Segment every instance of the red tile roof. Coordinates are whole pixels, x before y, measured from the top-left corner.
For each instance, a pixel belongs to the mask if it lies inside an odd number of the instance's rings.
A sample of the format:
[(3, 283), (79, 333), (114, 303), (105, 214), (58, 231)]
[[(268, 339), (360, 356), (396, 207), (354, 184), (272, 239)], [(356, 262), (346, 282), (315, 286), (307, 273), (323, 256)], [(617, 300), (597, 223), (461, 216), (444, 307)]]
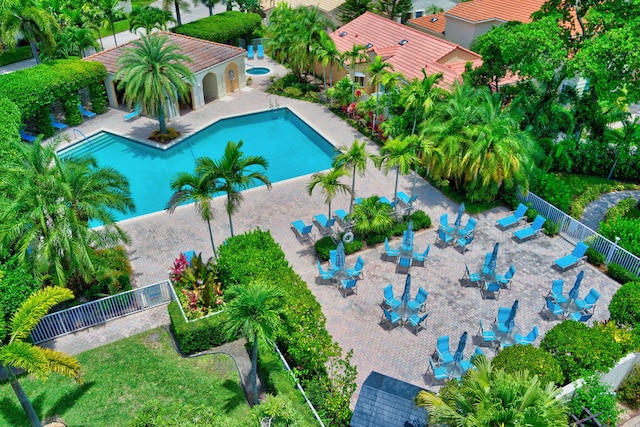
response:
[(426, 29), (434, 33), (438, 33), (443, 34), (445, 30), (446, 25), (446, 21), (445, 12), (440, 13), (431, 15), (427, 15), (417, 18), (411, 19), (407, 22)]
[(531, 17), (532, 13), (539, 10), (546, 0), (473, 0), (457, 4), (445, 13), (446, 16), (454, 16), (458, 18), (472, 22), (478, 22), (492, 20), (494, 19), (506, 22), (511, 21), (517, 21), (525, 23), (531, 22)]
[[(168, 35), (169, 41), (180, 48), (180, 53), (185, 55), (192, 59), (192, 62), (188, 62), (184, 64), (194, 73), (198, 72), (223, 62), (240, 55), (244, 55), (246, 51), (241, 48), (213, 42), (173, 33), (167, 32), (161, 32), (160, 34)], [(132, 42), (130, 42), (102, 51), (84, 58), (86, 60), (96, 61), (104, 64), (108, 73), (114, 74), (120, 69), (117, 65), (117, 61), (124, 53), (127, 48), (133, 47)]]
[[(416, 78), (422, 78), (422, 68), (426, 69), (427, 74), (443, 72), (444, 76), (441, 86), (448, 87), (455, 81), (460, 79), (466, 62), (471, 61), (478, 66), (481, 62), (481, 58), (478, 54), (447, 41), (429, 35), (396, 22), (370, 12), (366, 13), (341, 27), (330, 35), (340, 52), (349, 51), (355, 44), (366, 45), (370, 43), (373, 45), (369, 50), (382, 57), (394, 66), (394, 71), (402, 73), (409, 80)], [(407, 40), (406, 44), (400, 45), (401, 40)], [(346, 33), (342, 38), (340, 33)]]

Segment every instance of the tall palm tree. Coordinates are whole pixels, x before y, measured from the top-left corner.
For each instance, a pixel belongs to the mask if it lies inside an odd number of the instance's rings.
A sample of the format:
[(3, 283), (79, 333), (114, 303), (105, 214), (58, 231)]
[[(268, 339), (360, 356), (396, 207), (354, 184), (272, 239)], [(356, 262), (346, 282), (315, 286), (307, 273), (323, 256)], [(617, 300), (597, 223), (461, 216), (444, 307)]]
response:
[(411, 134), (415, 134), (416, 127), (418, 119), (422, 120), (433, 108), (437, 97), (441, 95), (442, 91), (436, 86), (443, 78), (443, 73), (438, 73), (427, 75), (425, 69), (422, 69), (423, 77), (422, 79), (415, 78), (410, 84), (406, 86), (402, 92), (402, 101), (407, 110), (413, 110), (413, 124)]
[(494, 370), (484, 356), (479, 356), (472, 360), (477, 369), (468, 371), (459, 386), (448, 387), (447, 392), (439, 395), (424, 391), (419, 392), (416, 398), (417, 405), (427, 408), (429, 424), (456, 426), (495, 426), (512, 427), (521, 426), (558, 427), (568, 425), (568, 411), (564, 399), (556, 399), (560, 389), (551, 384), (541, 384), (536, 376), (531, 377), (527, 372), (510, 375), (501, 370)]
[(128, 49), (118, 60), (120, 68), (115, 77), (120, 80), (118, 87), (125, 90), (125, 98), (130, 108), (134, 104), (142, 106), (144, 110), (157, 116), (159, 123), (160, 133), (167, 134), (166, 115), (170, 105), (178, 104), (178, 95), (185, 99), (189, 98), (189, 86), (185, 80), (191, 83), (195, 80), (193, 73), (183, 62), (193, 62), (188, 56), (178, 53), (181, 48), (168, 42), (168, 35), (162, 35), (152, 34), (133, 42), (134, 49)]
[(640, 137), (640, 125), (638, 117), (635, 117), (632, 122), (628, 114), (622, 121), (623, 127), (619, 129), (606, 128), (605, 132), (605, 136), (610, 141), (614, 142), (616, 154), (614, 161), (606, 179), (611, 179), (620, 158), (628, 156), (630, 151), (630, 147), (635, 145), (637, 148)]
[(366, 235), (370, 233), (374, 233), (379, 234), (387, 232), (395, 224), (392, 214), (393, 210), (391, 206), (385, 203), (380, 202), (378, 196), (373, 196), (362, 200), (362, 202), (355, 206), (352, 214), (354, 226), (354, 230), (359, 233)]
[(334, 159), (333, 164), (334, 168), (352, 168), (352, 174), (351, 199), (349, 207), (349, 218), (351, 214), (355, 196), (355, 178), (357, 173), (362, 177), (365, 173), (367, 165), (367, 161), (374, 158), (366, 149), (366, 142), (355, 140), (353, 144), (349, 147), (344, 146), (339, 148), (340, 153)]
[(262, 156), (245, 156), (241, 150), (244, 141), (235, 142), (229, 141), (226, 146), (222, 158), (216, 161), (206, 157), (201, 157), (196, 160), (196, 172), (211, 182), (217, 182), (218, 190), (227, 193), (225, 206), (229, 219), (231, 238), (234, 234), (232, 216), (239, 208), (244, 198), (242, 191), (254, 185), (257, 181), (261, 182), (271, 189), (271, 183), (267, 176), (255, 169), (260, 166), (265, 171), (268, 167), (268, 161)]
[(220, 190), (216, 181), (208, 179), (205, 175), (197, 173), (193, 174), (185, 172), (178, 172), (170, 183), (170, 188), (174, 192), (165, 209), (172, 214), (178, 206), (184, 203), (194, 202), (194, 207), (202, 219), (207, 222), (210, 240), (212, 247), (214, 258), (217, 258), (211, 225), (211, 220), (215, 217), (215, 212), (212, 206), (212, 199), (214, 194)]
[(131, 12), (129, 18), (129, 28), (130, 32), (135, 33), (139, 28), (143, 28), (145, 30), (145, 34), (148, 35), (155, 29), (162, 30), (167, 30), (168, 23), (175, 22), (175, 20), (169, 11), (162, 10), (153, 6), (148, 5), (141, 7), (134, 7)]
[(352, 88), (351, 103), (353, 103), (355, 98), (355, 74), (356, 64), (360, 61), (366, 62), (368, 59), (367, 50), (365, 46), (356, 44), (352, 46), (351, 50), (342, 53), (342, 62), (344, 63), (349, 62), (351, 69)]
[(80, 365), (77, 359), (62, 352), (37, 346), (30, 343), (28, 339), (31, 332), (52, 307), (62, 302), (72, 299), (73, 295), (70, 290), (58, 287), (46, 287), (31, 294), (15, 313), (9, 325), (5, 325), (4, 316), (0, 316), (0, 362), (19, 401), (27, 416), (32, 427), (41, 427), (41, 422), (28, 397), (13, 372), (12, 368), (22, 369), (39, 380), (46, 381), (51, 373), (55, 373), (69, 377), (80, 383), (82, 382)]
[(120, 19), (124, 16), (122, 9), (120, 0), (95, 0), (97, 8), (102, 11), (104, 17), (110, 25), (113, 35), (115, 45), (118, 46), (115, 29), (114, 22)]
[(375, 86), (376, 98), (376, 102), (374, 115), (372, 123), (372, 132), (375, 128), (378, 115), (379, 93), (380, 89), (380, 85), (383, 75), (390, 70), (393, 70), (393, 65), (390, 63), (383, 60), (381, 56), (376, 56), (373, 62), (370, 63), (366, 70), (370, 77), (370, 83)]
[(313, 190), (319, 185), (325, 196), (325, 201), (328, 205), (328, 218), (331, 218), (331, 200), (339, 193), (346, 194), (350, 194), (351, 190), (348, 186), (340, 182), (339, 179), (344, 176), (348, 176), (348, 172), (342, 168), (334, 168), (327, 172), (320, 172), (313, 174), (310, 181), (307, 185), (307, 190), (309, 195), (313, 195)]
[(253, 282), (245, 286), (236, 285), (229, 292), (236, 296), (229, 302), (225, 311), (228, 317), (225, 326), (225, 331), (230, 340), (241, 334), (252, 346), (251, 382), (254, 406), (259, 403), (259, 399), (257, 387), (257, 364), (258, 346), (273, 345), (273, 342), (281, 328), (283, 311), (282, 304), (283, 294), (277, 289), (260, 282)]
[(208, 7), (209, 12), (209, 16), (213, 16), (213, 9), (216, 4), (221, 3), (225, 0), (198, 0), (199, 2), (207, 7)]
[(335, 57), (334, 51), (337, 51), (335, 44), (331, 38), (324, 32), (320, 34), (320, 38), (319, 42), (314, 45), (313, 48), (314, 55), (317, 61), (321, 64), (322, 68), (323, 78), (323, 83), (325, 89), (327, 87), (326, 74), (326, 67), (332, 62)]
[(89, 28), (83, 28), (72, 26), (67, 26), (56, 36), (57, 42), (56, 57), (67, 58), (70, 56), (76, 56), (85, 57), (85, 50), (91, 47), (98, 49), (98, 45), (94, 35)]
[[(188, 13), (190, 9), (190, 4), (185, 0), (163, 0), (162, 4), (162, 8), (167, 12), (172, 4), (173, 4), (175, 11), (176, 20), (178, 25), (182, 25), (180, 8), (184, 9)], [(198, 0), (192, 0), (193, 7), (197, 4)]]
[(416, 139), (409, 136), (401, 139), (397, 138), (388, 140), (380, 150), (380, 155), (376, 160), (376, 165), (380, 168), (387, 174), (390, 170), (395, 168), (396, 174), (394, 192), (394, 202), (397, 202), (398, 183), (400, 174), (405, 175), (409, 174), (412, 167), (415, 167), (418, 163)]
[(38, 51), (38, 44), (42, 47), (47, 54), (52, 54), (56, 47), (54, 35), (60, 30), (55, 19), (49, 12), (42, 8), (32, 0), (9, 0), (4, 3), (0, 10), (0, 36), (5, 44), (10, 48), (15, 47), (17, 36), (20, 34), (29, 41), (32, 53), (37, 64), (41, 63)]

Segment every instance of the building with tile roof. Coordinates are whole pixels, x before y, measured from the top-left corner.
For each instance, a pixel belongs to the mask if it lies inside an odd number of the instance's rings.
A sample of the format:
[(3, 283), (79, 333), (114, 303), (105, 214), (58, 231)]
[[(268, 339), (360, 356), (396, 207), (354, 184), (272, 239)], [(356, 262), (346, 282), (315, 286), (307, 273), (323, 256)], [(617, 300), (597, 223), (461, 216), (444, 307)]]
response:
[[(338, 11), (339, 6), (343, 4), (346, 0), (285, 0), (284, 2), (294, 9), (302, 7), (312, 8), (313, 7), (317, 7), (319, 12), (321, 13), (333, 23), (338, 26), (342, 24), (337, 16), (339, 12)], [(265, 13), (267, 21), (272, 11), (282, 0), (260, 0), (260, 4)]]
[[(245, 64), (244, 60), (246, 53), (245, 49), (168, 32), (159, 33), (167, 35), (170, 43), (176, 45), (180, 48), (180, 52), (193, 60), (184, 64), (195, 74), (195, 80), (191, 87), (191, 104), (176, 106), (169, 113), (168, 118), (178, 117), (180, 107), (195, 110), (203, 106), (208, 102), (222, 97), (241, 88), (246, 86)], [(99, 52), (84, 58), (84, 60), (102, 62), (107, 70), (107, 77), (105, 83), (110, 108), (117, 108), (123, 104), (123, 91), (118, 89), (115, 77), (118, 70), (117, 62), (127, 49), (133, 48), (132, 41), (119, 46)]]
[[(450, 42), (429, 35), (396, 22), (370, 12), (369, 11), (330, 34), (336, 45), (338, 51), (343, 52), (351, 50), (353, 46), (358, 44), (366, 47), (371, 59), (381, 55), (383, 60), (392, 64), (394, 71), (402, 73), (408, 81), (423, 77), (422, 70), (425, 69), (427, 74), (442, 72), (444, 77), (440, 85), (447, 88), (455, 81), (460, 81), (467, 61), (477, 66), (481, 63), (481, 57), (476, 53)], [(367, 63), (358, 63), (356, 67), (355, 78), (364, 87), (370, 86), (369, 80), (366, 74)], [(351, 71), (351, 66), (346, 69), (334, 70), (333, 75), (336, 81)], [(316, 72), (322, 73), (321, 68), (316, 67)], [(369, 88), (370, 93), (374, 88)]]

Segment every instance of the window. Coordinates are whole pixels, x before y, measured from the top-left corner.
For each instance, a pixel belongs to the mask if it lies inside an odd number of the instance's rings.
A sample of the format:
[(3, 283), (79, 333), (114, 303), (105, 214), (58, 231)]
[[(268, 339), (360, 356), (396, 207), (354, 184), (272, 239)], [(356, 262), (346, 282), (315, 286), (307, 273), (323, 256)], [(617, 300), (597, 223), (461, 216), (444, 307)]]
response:
[(228, 73), (228, 77), (230, 81), (236, 80), (235, 79), (235, 75), (234, 70), (229, 70)]
[(423, 16), (424, 15), (424, 11), (416, 11), (415, 14), (415, 18), (418, 18)]
[(338, 36), (342, 37), (346, 36), (348, 33), (345, 31), (342, 32), (338, 34), (340, 35)]
[(355, 83), (359, 84), (362, 87), (366, 86), (365, 85), (365, 74), (362, 72), (360, 72), (356, 71), (355, 74), (354, 79)]

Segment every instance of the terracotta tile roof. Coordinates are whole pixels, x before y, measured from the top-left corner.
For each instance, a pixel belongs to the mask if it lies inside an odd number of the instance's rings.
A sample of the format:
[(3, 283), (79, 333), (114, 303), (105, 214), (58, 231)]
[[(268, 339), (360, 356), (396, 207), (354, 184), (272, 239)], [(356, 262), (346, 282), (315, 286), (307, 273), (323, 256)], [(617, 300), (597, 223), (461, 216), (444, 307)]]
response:
[[(168, 32), (162, 32), (159, 34), (167, 34), (170, 42), (180, 47), (180, 53), (185, 55), (191, 58), (193, 62), (188, 62), (184, 64), (194, 73), (198, 72), (240, 55), (244, 55), (246, 51), (241, 48)], [(96, 61), (104, 64), (108, 73), (114, 74), (120, 69), (117, 65), (117, 61), (124, 53), (127, 48), (132, 48), (132, 41), (103, 51), (84, 58), (86, 60)]]
[(525, 23), (531, 22), (531, 17), (532, 13), (539, 10), (546, 0), (473, 0), (458, 4), (444, 13), (448, 16), (454, 16), (461, 19), (472, 22), (478, 22), (492, 20), (498, 20), (506, 22), (511, 21), (517, 21)]
[(434, 33), (444, 33), (446, 25), (446, 21), (445, 12), (431, 15), (426, 15), (418, 18), (410, 19), (408, 22), (412, 24), (426, 29)]
[[(428, 74), (442, 71), (444, 76), (441, 86), (448, 87), (455, 81), (461, 79), (461, 73), (467, 61), (471, 61), (478, 66), (481, 62), (481, 57), (477, 54), (450, 42), (429, 35), (396, 22), (370, 12), (366, 13), (341, 27), (330, 35), (340, 53), (349, 50), (356, 44), (365, 45), (372, 43), (370, 50), (383, 57), (394, 66), (394, 71), (402, 73), (409, 80), (416, 78), (422, 78), (422, 68), (426, 69)], [(402, 40), (407, 40), (406, 44), (400, 45)], [(346, 33), (341, 38), (340, 33)]]

